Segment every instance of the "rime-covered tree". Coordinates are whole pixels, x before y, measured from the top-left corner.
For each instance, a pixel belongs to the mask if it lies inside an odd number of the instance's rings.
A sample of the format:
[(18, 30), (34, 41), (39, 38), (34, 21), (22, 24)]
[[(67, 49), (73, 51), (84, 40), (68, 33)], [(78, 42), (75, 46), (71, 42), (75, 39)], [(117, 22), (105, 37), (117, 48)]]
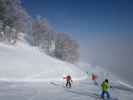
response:
[(37, 18), (37, 19), (33, 21), (32, 25), (32, 29), (33, 33), (32, 32), (33, 39), (33, 43), (34, 45), (39, 47), (45, 51), (45, 52), (49, 53), (50, 45), (51, 47), (51, 42), (53, 39), (53, 37), (54, 33), (52, 29), (49, 25), (46, 19), (38, 17)]
[[(8, 32), (10, 31), (7, 32), (7, 30), (11, 30), (14, 29), (16, 30), (15, 35), (16, 35), (15, 38), (16, 36), (15, 40), (19, 35), (18, 33), (23, 32), (28, 33), (31, 25), (30, 24), (30, 17), (25, 10), (21, 5), (21, 0), (0, 0), (0, 23), (2, 23), (1, 25), (1, 29), (2, 33), (0, 33), (0, 38), (1, 38), (0, 40), (4, 40), (4, 42), (6, 38), (6, 40), (10, 40), (12, 36), (13, 37), (15, 37), (11, 35), (14, 35), (12, 31)], [(8, 37), (9, 36), (11, 37)]]
[(63, 33), (57, 33), (55, 44), (55, 57), (59, 58), (59, 59), (73, 63), (77, 61), (78, 61), (79, 55), (79, 47), (78, 43), (70, 38), (67, 34)]

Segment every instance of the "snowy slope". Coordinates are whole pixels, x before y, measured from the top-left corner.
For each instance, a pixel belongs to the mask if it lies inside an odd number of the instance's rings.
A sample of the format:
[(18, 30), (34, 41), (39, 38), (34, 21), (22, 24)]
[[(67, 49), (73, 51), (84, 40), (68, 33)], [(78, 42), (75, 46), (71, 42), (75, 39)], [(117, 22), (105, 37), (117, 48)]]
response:
[(79, 79), (84, 78), (84, 73), (74, 66), (74, 65), (64, 62), (58, 60), (48, 56), (43, 53), (42, 53), (36, 48), (34, 48), (28, 45), (21, 42), (20, 42), (14, 46), (4, 45), (6, 44), (0, 44), (0, 79), (3, 80), (13, 80), (20, 81), (18, 80), (34, 81), (38, 80), (42, 81), (51, 80), (62, 80), (62, 78), (64, 75), (71, 74), (74, 79)]
[[(103, 100), (101, 99), (94, 94), (100, 95), (101, 91), (100, 84), (99, 80), (99, 86), (94, 85), (92, 81), (89, 79), (86, 80), (74, 81), (73, 80), (72, 87), (71, 89), (64, 88), (65, 82), (56, 81), (46, 82), (14, 82), (0, 81), (0, 96), (1, 100)], [(111, 97), (115, 99), (116, 100), (133, 100), (133, 89), (130, 87), (128, 87), (121, 82), (120, 83), (116, 81), (115, 82), (115, 78), (111, 77), (113, 78), (110, 77), (110, 80), (112, 80), (111, 85), (114, 87), (110, 89), (110, 91)], [(89, 71), (94, 71), (98, 73), (103, 73), (106, 72), (99, 69), (101, 68), (94, 68), (88, 67)], [(99, 78), (104, 77), (102, 78), (106, 78), (108, 76), (103, 76), (103, 74), (100, 74)], [(113, 81), (115, 84), (112, 84)], [(100, 70), (97, 70), (98, 69)]]
[[(101, 68), (98, 66), (93, 66), (89, 64), (82, 63), (75, 65), (60, 61), (54, 58), (52, 58), (42, 53), (36, 48), (34, 48), (24, 43), (20, 42), (14, 46), (4, 45), (6, 44), (0, 44), (0, 96), (0, 100), (69, 100), (101, 100), (95, 94), (100, 95), (101, 91), (101, 89), (100, 85), (105, 78), (108, 78), (112, 87), (110, 90), (110, 93), (112, 98), (116, 98), (118, 100), (133, 100), (133, 87), (121, 80), (112, 73), (106, 70)], [(64, 88), (65, 84), (65, 81), (61, 81), (63, 76), (68, 75), (66, 74), (71, 74), (74, 80), (72, 84), (72, 88), (70, 89)], [(93, 83), (90, 77), (92, 73), (95, 73), (98, 77), (97, 81), (99, 85), (97, 86)], [(84, 73), (86, 73), (86, 70), (89, 74), (88, 75)], [(76, 81), (79, 80), (80, 78), (80, 81)]]

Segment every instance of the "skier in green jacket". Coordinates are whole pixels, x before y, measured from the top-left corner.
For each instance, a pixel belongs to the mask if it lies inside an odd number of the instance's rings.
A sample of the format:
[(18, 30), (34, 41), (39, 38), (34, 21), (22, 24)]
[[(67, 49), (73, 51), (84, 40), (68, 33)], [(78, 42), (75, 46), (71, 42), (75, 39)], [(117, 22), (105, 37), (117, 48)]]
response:
[(101, 98), (105, 99), (104, 98), (105, 93), (106, 94), (108, 99), (110, 99), (109, 89), (110, 87), (108, 80), (109, 79), (105, 79), (105, 80), (101, 85), (102, 89)]

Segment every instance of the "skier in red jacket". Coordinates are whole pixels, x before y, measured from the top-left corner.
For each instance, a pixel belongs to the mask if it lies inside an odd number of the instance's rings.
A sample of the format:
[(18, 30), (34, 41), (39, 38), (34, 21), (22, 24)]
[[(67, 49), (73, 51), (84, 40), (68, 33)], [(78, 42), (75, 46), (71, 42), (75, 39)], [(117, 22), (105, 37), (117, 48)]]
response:
[(92, 80), (96, 86), (97, 84), (98, 86), (97, 79), (97, 74), (96, 76), (93, 72), (92, 75)]
[(66, 86), (67, 88), (71, 88), (71, 85), (72, 79), (70, 75), (68, 75), (65, 77), (63, 78), (66, 79)]

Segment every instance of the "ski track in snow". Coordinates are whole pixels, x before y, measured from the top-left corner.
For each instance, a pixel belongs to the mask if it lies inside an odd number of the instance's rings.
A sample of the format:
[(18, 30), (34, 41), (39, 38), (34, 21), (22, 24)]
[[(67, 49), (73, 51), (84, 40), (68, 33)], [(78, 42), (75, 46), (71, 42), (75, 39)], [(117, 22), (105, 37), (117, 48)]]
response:
[[(86, 80), (82, 81), (76, 81), (72, 83), (72, 88), (66, 88), (64, 87), (65, 83), (63, 82), (21, 82), (0, 82), (0, 100), (69, 100), (99, 100), (99, 98), (94, 94), (100, 94), (100, 87), (94, 85), (90, 82), (88, 80), (84, 81)], [(111, 96), (114, 98), (118, 98), (118, 100), (132, 100), (133, 98), (133, 91), (131, 91), (127, 89), (124, 90), (123, 87), (116, 88), (116, 85), (114, 88), (110, 90)], [(89, 84), (84, 84), (84, 83), (88, 83)]]

